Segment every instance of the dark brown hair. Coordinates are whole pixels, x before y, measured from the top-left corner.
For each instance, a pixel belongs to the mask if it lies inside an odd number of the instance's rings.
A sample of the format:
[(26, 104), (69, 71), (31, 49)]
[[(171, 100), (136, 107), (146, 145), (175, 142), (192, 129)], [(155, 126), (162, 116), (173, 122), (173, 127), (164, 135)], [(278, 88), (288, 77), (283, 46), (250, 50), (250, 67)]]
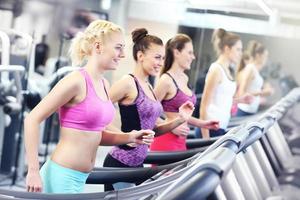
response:
[(250, 60), (251, 57), (248, 51), (245, 51), (242, 56), (241, 60), (238, 66), (237, 71), (238, 72), (242, 71), (245, 67), (246, 65), (245, 61), (248, 60)]
[(133, 56), (136, 62), (137, 60), (137, 55), (138, 51), (140, 51), (144, 53), (149, 47), (151, 44), (155, 44), (163, 46), (163, 44), (162, 40), (158, 37), (153, 35), (149, 35), (147, 30), (144, 28), (139, 28), (137, 29), (136, 29), (131, 33), (133, 42), (134, 43), (133, 48)]
[(215, 50), (218, 55), (220, 55), (223, 51), (226, 46), (227, 46), (230, 48), (236, 44), (236, 42), (240, 40), (240, 36), (236, 34), (229, 32), (221, 28), (215, 30), (212, 35), (212, 40), (211, 40), (213, 44)]
[(174, 50), (176, 49), (180, 51), (185, 47), (185, 43), (192, 42), (191, 38), (188, 35), (184, 34), (177, 34), (176, 36), (168, 40), (165, 47), (165, 59), (164, 66), (161, 72), (161, 76), (164, 72), (165, 74), (171, 67), (174, 61), (173, 49)]

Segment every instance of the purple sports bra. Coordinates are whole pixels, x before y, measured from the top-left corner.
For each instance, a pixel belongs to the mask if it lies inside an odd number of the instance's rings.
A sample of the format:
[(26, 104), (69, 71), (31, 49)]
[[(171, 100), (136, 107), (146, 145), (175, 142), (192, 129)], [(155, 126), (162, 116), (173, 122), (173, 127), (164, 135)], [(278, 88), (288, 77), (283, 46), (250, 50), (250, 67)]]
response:
[[(84, 76), (86, 83), (86, 96), (84, 100), (77, 104), (71, 107), (63, 106), (59, 109), (59, 116), (61, 127), (73, 128), (75, 129), (87, 131), (102, 131), (107, 125), (111, 123), (114, 117), (115, 113), (115, 108), (110, 100), (104, 101), (97, 95), (92, 83), (92, 81), (88, 74), (84, 69), (80, 69), (80, 73)], [(104, 89), (109, 100), (105, 87), (103, 79), (101, 83)]]
[[(137, 88), (138, 94), (135, 100), (132, 104), (128, 105), (121, 104), (119, 103), (120, 112), (122, 124), (122, 131), (127, 132), (134, 130), (147, 129), (151, 130), (155, 127), (157, 119), (162, 115), (163, 109), (160, 102), (158, 100), (154, 100), (148, 97), (143, 90), (137, 79), (132, 74), (128, 74), (134, 78), (134, 80)], [(127, 145), (114, 146), (110, 152), (111, 156), (124, 164), (129, 166), (134, 167), (141, 165), (144, 161), (147, 155), (148, 149), (147, 145), (143, 144), (136, 147), (131, 147)], [(152, 90), (150, 86), (148, 87)], [(153, 91), (152, 92), (155, 98)]]
[(196, 102), (196, 97), (195, 93), (192, 93), (192, 96), (189, 96), (185, 94), (182, 90), (180, 90), (174, 78), (167, 72), (166, 73), (173, 81), (176, 87), (177, 91), (174, 97), (170, 99), (166, 100), (162, 100), (162, 105), (165, 112), (179, 112), (179, 108), (181, 105), (187, 101), (189, 101), (193, 103), (195, 106)]

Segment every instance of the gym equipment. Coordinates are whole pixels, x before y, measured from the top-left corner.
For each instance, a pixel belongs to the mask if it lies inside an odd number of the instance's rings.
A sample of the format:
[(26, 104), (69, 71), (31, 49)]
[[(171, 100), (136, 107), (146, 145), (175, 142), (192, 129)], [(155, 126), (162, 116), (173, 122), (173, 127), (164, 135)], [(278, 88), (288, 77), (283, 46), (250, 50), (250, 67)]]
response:
[[(249, 199), (245, 194), (245, 187), (240, 180), (241, 178), (233, 167), (235, 162), (238, 161), (237, 156), (244, 156), (246, 162), (243, 162), (250, 168), (256, 168), (250, 172), (255, 172), (258, 177), (254, 176), (247, 186), (252, 189), (248, 192), (252, 191), (251, 195), (254, 199), (281, 198), (288, 194), (291, 199), (297, 195), (296, 190), (292, 190), (292, 194), (283, 193), (282, 188), (276, 192), (274, 187), (270, 187), (270, 182), (275, 179), (266, 178), (266, 174), (261, 172), (267, 168), (257, 161), (261, 158), (253, 155), (259, 148), (253, 144), (265, 135), (268, 131), (283, 115), (293, 104), (300, 100), (300, 88), (296, 88), (283, 98), (258, 119), (254, 121), (246, 123), (232, 129), (226, 134), (213, 143), (203, 152), (195, 155), (187, 160), (179, 162), (187, 162), (187, 164), (182, 166), (173, 168), (172, 173), (162, 172), (164, 175), (153, 181), (146, 181), (140, 185), (130, 188), (114, 191), (97, 193), (79, 194), (74, 195), (68, 194), (41, 194), (21, 192), (5, 190), (0, 190), (0, 194), (7, 198), (16, 199), (160, 199), (192, 199), (205, 199), (208, 197), (214, 197), (219, 198), (224, 196), (228, 199)], [(92, 172), (88, 181), (95, 180), (92, 175), (97, 172)], [(244, 183), (250, 176), (246, 172)], [(253, 189), (253, 184), (257, 184), (257, 187)], [(127, 169), (123, 169), (125, 174)], [(115, 170), (121, 170), (116, 168)]]
[(2, 121), (6, 119), (9, 114), (10, 122), (8, 123), (4, 122), (5, 126), (1, 126), (0, 134), (1, 136), (1, 151), (2, 149), (0, 168), (1, 173), (4, 173), (4, 180), (8, 177), (12, 177), (12, 184), (14, 184), (17, 178), (18, 163), (21, 141), (21, 125), (23, 109), (22, 105), (23, 101), (22, 92), (22, 83), (21, 72), (25, 72), (25, 67), (20, 65), (11, 65), (10, 56), (10, 41), (9, 34), (16, 34), (21, 37), (22, 36), (25, 38), (29, 39), (28, 43), (30, 44), (31, 41), (29, 35), (23, 35), (15, 31), (9, 30), (1, 30), (0, 35), (2, 47), (1, 62), (0, 70), (1, 74), (1, 113), (3, 118)]

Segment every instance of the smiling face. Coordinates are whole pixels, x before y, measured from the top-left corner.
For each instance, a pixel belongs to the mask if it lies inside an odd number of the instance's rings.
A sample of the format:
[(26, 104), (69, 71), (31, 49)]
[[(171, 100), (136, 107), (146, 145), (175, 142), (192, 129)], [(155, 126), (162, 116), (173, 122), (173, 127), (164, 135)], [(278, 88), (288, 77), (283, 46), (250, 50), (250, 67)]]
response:
[(105, 70), (112, 70), (116, 69), (119, 64), (120, 59), (125, 57), (124, 50), (125, 43), (123, 34), (116, 32), (118, 33), (113, 33), (107, 38), (103, 44), (98, 47), (96, 45), (96, 50), (100, 67)]
[(163, 65), (165, 53), (164, 48), (162, 45), (155, 44), (151, 43), (149, 47), (144, 53), (140, 51), (137, 54), (138, 62), (140, 62), (143, 69), (148, 75), (154, 76), (158, 75)]
[(189, 70), (192, 62), (195, 58), (192, 42), (188, 42), (184, 44), (184, 48), (180, 51), (176, 49), (174, 50), (174, 54), (175, 62), (176, 62), (185, 70)]

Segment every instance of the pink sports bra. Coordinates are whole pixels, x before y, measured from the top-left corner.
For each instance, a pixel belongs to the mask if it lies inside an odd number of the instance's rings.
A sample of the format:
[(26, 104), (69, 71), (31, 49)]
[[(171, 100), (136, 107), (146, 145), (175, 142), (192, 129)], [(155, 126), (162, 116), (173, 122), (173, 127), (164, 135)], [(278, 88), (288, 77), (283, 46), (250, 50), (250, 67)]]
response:
[[(92, 83), (92, 81), (88, 74), (84, 69), (80, 69), (80, 73), (84, 76), (86, 83), (86, 96), (84, 100), (77, 104), (71, 107), (63, 106), (59, 109), (59, 115), (60, 123), (61, 127), (72, 128), (80, 130), (89, 131), (102, 131), (107, 125), (111, 123), (114, 117), (115, 113), (115, 108), (110, 100), (105, 101), (98, 97)], [(109, 98), (105, 87), (103, 79), (101, 85), (103, 86), (108, 99)]]

